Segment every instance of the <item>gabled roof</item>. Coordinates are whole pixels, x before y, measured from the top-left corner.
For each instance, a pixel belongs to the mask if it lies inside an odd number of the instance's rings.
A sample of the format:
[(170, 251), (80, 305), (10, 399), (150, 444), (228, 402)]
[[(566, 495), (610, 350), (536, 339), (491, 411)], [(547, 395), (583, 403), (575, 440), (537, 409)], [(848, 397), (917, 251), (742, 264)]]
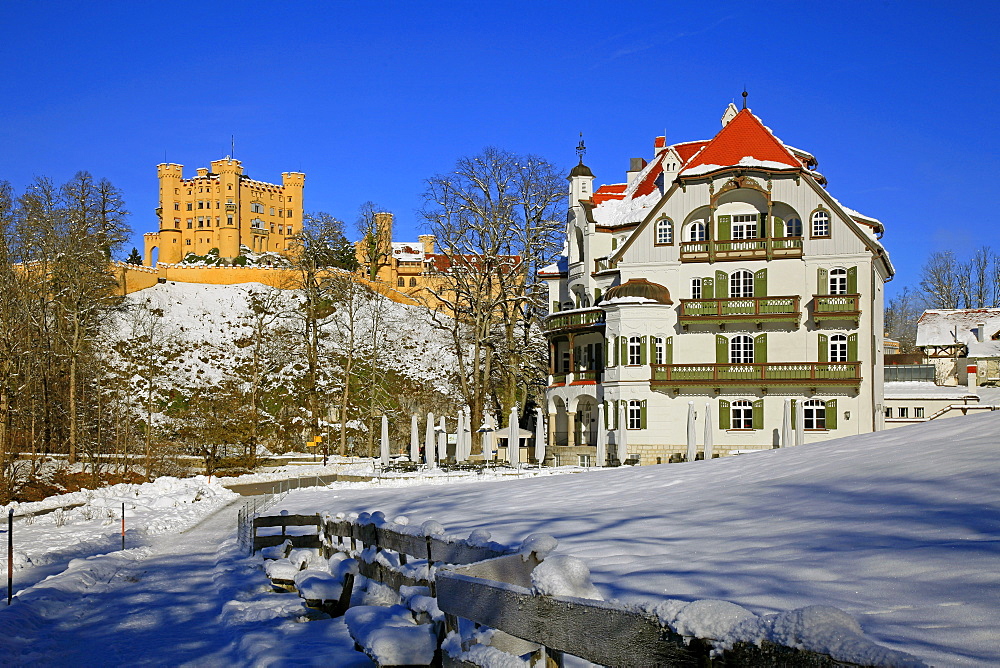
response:
[(622, 200), (625, 196), (626, 182), (619, 184), (606, 184), (599, 187), (593, 194), (593, 201), (596, 206), (608, 200)]
[(685, 166), (681, 172), (681, 176), (707, 173), (717, 168), (742, 165), (757, 166), (778, 169), (802, 169), (802, 163), (747, 109), (743, 109), (696, 155)]
[(692, 141), (673, 145), (673, 147), (684, 164), (691, 160), (691, 158), (704, 148), (710, 141), (700, 140), (698, 141)]

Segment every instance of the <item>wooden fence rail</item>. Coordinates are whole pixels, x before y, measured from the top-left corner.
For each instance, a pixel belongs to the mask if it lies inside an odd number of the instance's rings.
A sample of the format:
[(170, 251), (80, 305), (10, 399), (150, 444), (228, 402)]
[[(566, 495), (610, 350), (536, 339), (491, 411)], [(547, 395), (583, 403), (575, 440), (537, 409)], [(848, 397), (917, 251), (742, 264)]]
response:
[[(537, 656), (547, 657), (548, 665), (561, 666), (564, 653), (604, 666), (717, 666), (727, 668), (768, 666), (843, 667), (863, 665), (811, 651), (762, 640), (756, 643), (741, 642), (713, 655), (713, 639), (687, 637), (677, 633), (647, 608), (624, 603), (537, 594), (531, 588), (531, 573), (545, 556), (493, 544), (485, 546), (438, 535), (421, 535), (419, 527), (402, 527), (377, 518), (363, 516), (356, 519), (288, 515), (254, 518), (254, 550), (290, 539), (293, 546), (320, 547), (328, 557), (335, 551), (356, 553), (374, 546), (376, 553), (387, 549), (397, 554), (400, 565), (405, 565), (407, 557), (427, 561), (429, 579), (411, 576), (375, 559), (359, 559), (360, 574), (397, 589), (403, 586), (428, 586), (446, 620), (438, 636), (457, 633), (459, 617), (539, 647)], [(883, 657), (871, 665), (923, 666), (917, 658), (862, 640), (872, 651), (868, 655)], [(464, 653), (469, 647), (467, 638), (461, 640), (462, 653), (440, 652), (443, 666), (476, 667)], [(298, 536), (285, 534), (289, 526), (317, 526), (317, 534)], [(281, 526), (282, 535), (256, 536), (257, 528)]]

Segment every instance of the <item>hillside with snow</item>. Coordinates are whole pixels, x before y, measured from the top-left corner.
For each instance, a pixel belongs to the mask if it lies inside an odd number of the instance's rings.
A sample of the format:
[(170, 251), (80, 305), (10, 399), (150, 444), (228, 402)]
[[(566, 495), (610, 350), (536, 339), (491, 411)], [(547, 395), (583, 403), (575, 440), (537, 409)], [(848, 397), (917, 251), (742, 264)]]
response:
[[(412, 525), (436, 519), (450, 535), (465, 536), (477, 529), (489, 530), (494, 541), (517, 546), (529, 533), (549, 533), (559, 541), (555, 554), (583, 559), (602, 597), (678, 609), (686, 602), (721, 598), (762, 616), (814, 605), (836, 606), (854, 618), (869, 639), (937, 666), (999, 665), (1000, 571), (1000, 413), (993, 412), (791, 448), (691, 463), (609, 469), (564, 469), (568, 475), (507, 479), (473, 475), (348, 483), (293, 491), (267, 514), (383, 511), (390, 518), (405, 514)], [(0, 630), (9, 646), (8, 665), (111, 665), (121, 662), (152, 665), (371, 665), (355, 651), (342, 620), (315, 619), (296, 596), (269, 592), (259, 556), (247, 557), (236, 548), (234, 537), (236, 503), (219, 509), (226, 495), (208, 492), (202, 479), (185, 491), (178, 483), (109, 492), (87, 507), (111, 507), (127, 495), (166, 495), (169, 500), (136, 503), (134, 548), (70, 562), (64, 570), (39, 583), (36, 568), (22, 563), (14, 606), (0, 608)], [(78, 540), (82, 529), (107, 534), (107, 543), (116, 540), (117, 524), (82, 510), (67, 514), (65, 541)], [(19, 525), (21, 541), (42, 530), (45, 544), (57, 547), (61, 537), (54, 521), (46, 516), (30, 526)], [(378, 598), (359, 594), (370, 605)], [(192, 527), (197, 512), (205, 518)]]

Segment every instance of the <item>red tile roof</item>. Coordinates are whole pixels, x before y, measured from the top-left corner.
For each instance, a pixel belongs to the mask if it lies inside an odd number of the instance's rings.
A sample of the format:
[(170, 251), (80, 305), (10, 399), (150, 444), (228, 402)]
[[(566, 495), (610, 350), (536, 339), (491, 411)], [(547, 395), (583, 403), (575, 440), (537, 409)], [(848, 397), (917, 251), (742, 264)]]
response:
[(693, 141), (674, 145), (673, 147), (681, 159), (682, 163), (686, 163), (709, 142), (704, 140), (700, 141)]
[(650, 194), (656, 189), (656, 180), (663, 171), (663, 163), (664, 153), (659, 156), (651, 168), (649, 168), (646, 174), (634, 190), (633, 197), (637, 197)]
[(593, 194), (593, 199), (595, 206), (609, 200), (620, 200), (624, 198), (624, 194), (627, 184), (624, 183), (620, 184), (606, 184), (599, 187)]
[(654, 148), (662, 148), (665, 146), (665, 142), (666, 136), (659, 136), (654, 138)]
[(749, 110), (743, 109), (686, 165), (683, 172), (701, 165), (719, 165), (726, 166), (737, 165), (743, 157), (751, 157), (760, 161), (769, 161), (795, 168), (801, 168), (802, 164), (791, 153)]

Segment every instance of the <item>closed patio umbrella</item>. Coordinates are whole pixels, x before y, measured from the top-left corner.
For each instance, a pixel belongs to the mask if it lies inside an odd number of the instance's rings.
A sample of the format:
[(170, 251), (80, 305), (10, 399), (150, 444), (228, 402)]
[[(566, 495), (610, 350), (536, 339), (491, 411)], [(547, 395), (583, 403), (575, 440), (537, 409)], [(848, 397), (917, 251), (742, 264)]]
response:
[(534, 454), (537, 464), (541, 466), (545, 458), (546, 449), (545, 438), (545, 425), (543, 419), (543, 415), (541, 407), (536, 407), (536, 413), (537, 415), (535, 433), (535, 450)]
[(695, 461), (697, 453), (696, 436), (696, 422), (694, 401), (688, 401), (687, 431), (687, 461), (691, 462)]
[(429, 466), (434, 463), (434, 452), (435, 448), (434, 431), (434, 416), (432, 412), (427, 413), (427, 419), (425, 433), (425, 446), (424, 457), (425, 463)]
[(604, 402), (598, 404), (598, 418), (596, 441), (596, 461), (595, 465), (598, 467), (604, 467), (607, 459), (606, 444), (607, 433), (605, 428), (604, 409)]
[(411, 414), (411, 433), (409, 458), (411, 462), (417, 463), (419, 458), (419, 437), (418, 416), (415, 414)]
[(512, 407), (509, 418), (508, 429), (508, 460), (512, 466), (517, 467), (520, 462), (519, 458), (520, 454), (519, 449), (519, 431), (517, 411), (516, 407)]
[(390, 456), (389, 449), (388, 422), (387, 416), (383, 413), (381, 420), (381, 432), (380, 455), (380, 463), (384, 466), (388, 465)]
[(439, 424), (438, 441), (438, 458), (439, 464), (445, 462), (447, 459), (447, 435), (446, 420), (444, 416), (441, 416)]
[(795, 445), (804, 445), (804, 408), (801, 402), (796, 412), (795, 423)]
[(706, 460), (711, 460), (713, 453), (713, 433), (711, 404), (706, 402), (704, 437), (704, 456)]
[(782, 425), (780, 443), (780, 447), (790, 447), (792, 444), (792, 431), (791, 408), (791, 398), (787, 398), (784, 400)]

